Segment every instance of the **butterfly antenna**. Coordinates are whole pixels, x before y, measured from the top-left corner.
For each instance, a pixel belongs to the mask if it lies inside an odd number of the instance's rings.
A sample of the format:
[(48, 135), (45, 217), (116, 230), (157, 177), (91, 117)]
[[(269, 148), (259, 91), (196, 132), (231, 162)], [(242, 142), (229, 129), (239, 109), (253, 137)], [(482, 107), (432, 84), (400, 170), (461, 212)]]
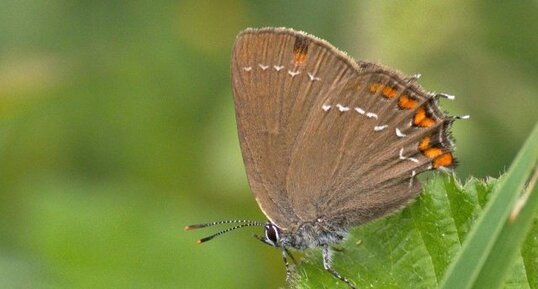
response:
[(203, 228), (212, 226), (224, 224), (241, 223), (249, 223), (259, 225), (261, 226), (264, 225), (257, 221), (249, 220), (225, 220), (221, 221), (217, 221), (203, 224), (201, 224), (188, 225), (184, 227), (185, 231)]
[(245, 223), (226, 229), (218, 232), (212, 235), (205, 237), (196, 241), (198, 242), (196, 243), (200, 244), (208, 241), (216, 237), (224, 234), (237, 229), (245, 227), (254, 226), (264, 226), (264, 224), (257, 222), (251, 222), (249, 223)]

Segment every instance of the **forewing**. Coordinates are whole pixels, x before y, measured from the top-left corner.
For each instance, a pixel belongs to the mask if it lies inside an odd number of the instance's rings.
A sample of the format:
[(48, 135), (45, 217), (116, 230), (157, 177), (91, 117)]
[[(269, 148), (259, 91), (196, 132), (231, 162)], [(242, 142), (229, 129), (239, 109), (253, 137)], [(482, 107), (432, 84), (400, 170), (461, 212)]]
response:
[(268, 28), (266, 29), (247, 29), (238, 36), (235, 43), (232, 60), (232, 80), (239, 137), (249, 183), (259, 205), (268, 218), (283, 229), (291, 229), (307, 219), (308, 215), (302, 212), (302, 208), (293, 203), (297, 191), (289, 192), (287, 188), (287, 177), (289, 173), (292, 154), (297, 148), (297, 141), (307, 133), (308, 121), (312, 114), (317, 114), (328, 95), (339, 94), (345, 89), (344, 85), (357, 76), (357, 65), (348, 61), (345, 55), (337, 51), (325, 42), (314, 37), (287, 29)]

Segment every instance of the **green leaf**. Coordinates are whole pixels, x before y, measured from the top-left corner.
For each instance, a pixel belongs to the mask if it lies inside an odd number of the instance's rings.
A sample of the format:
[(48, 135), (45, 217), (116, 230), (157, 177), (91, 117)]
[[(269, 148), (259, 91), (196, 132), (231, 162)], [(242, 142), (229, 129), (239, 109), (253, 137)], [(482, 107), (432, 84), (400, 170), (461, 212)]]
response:
[[(507, 281), (514, 285), (514, 288), (530, 288), (527, 279), (520, 279), (517, 272), (525, 272), (524, 263), (519, 255), (515, 267), (510, 267), (515, 261), (522, 243), (529, 230), (534, 216), (538, 208), (538, 194), (532, 194), (527, 200), (518, 217), (513, 220), (508, 219), (525, 185), (525, 182), (536, 178), (536, 168), (538, 160), (538, 124), (533, 131), (520, 151), (504, 178), (491, 195), (491, 197), (476, 224), (469, 233), (469, 236), (457, 258), (452, 264), (442, 284), (441, 289), (459, 288), (463, 289), (478, 288), (499, 288)], [(512, 276), (506, 276), (511, 268)]]
[[(398, 213), (354, 229), (344, 244), (341, 252), (335, 251), (333, 259), (333, 264), (336, 270), (356, 283), (358, 288), (437, 288), (446, 272), (451, 262), (461, 250), (461, 244), (482, 212), (482, 208), (491, 193), (499, 184), (498, 180), (490, 178), (486, 180), (471, 179), (463, 186), (452, 176), (438, 176), (428, 181), (418, 200)], [(340, 282), (323, 270), (320, 251), (308, 251), (296, 271), (294, 288), (348, 288), (346, 284)], [(524, 245), (520, 258), (521, 262), (515, 265), (513, 273), (514, 281), (522, 281), (531, 284), (526, 287), (509, 286), (505, 288), (536, 288), (536, 277), (531, 278), (525, 273), (538, 268), (536, 256), (538, 249), (538, 240), (529, 236)], [(534, 232), (538, 234), (538, 220), (533, 227)]]

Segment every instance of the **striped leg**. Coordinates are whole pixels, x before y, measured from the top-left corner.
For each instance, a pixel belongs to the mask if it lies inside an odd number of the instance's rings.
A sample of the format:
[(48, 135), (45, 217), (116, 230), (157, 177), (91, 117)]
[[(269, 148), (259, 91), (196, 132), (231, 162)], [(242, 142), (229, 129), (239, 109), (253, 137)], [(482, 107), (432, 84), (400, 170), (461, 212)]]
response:
[(335, 277), (341, 280), (347, 284), (353, 289), (357, 289), (353, 283), (345, 277), (342, 276), (336, 271), (332, 268), (330, 259), (331, 255), (330, 248), (326, 244), (323, 248), (323, 261), (324, 269), (328, 271), (330, 273)]
[[(285, 265), (286, 271), (286, 282), (289, 282), (291, 279), (291, 275), (292, 271), (290, 267), (290, 265), (288, 261), (288, 256), (289, 252), (286, 247), (282, 247), (282, 255), (283, 261)], [(290, 255), (292, 258), (292, 259), (294, 258)]]

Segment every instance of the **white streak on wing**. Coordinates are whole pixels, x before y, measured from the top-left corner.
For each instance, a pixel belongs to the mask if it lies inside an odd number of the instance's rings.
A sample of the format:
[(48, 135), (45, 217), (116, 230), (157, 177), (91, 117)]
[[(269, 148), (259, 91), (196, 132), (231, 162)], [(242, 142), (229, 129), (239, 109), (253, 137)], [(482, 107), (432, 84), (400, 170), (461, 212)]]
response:
[(247, 71), (247, 72), (252, 70), (252, 67), (250, 66), (246, 67), (243, 67), (243, 70), (246, 71)]
[(258, 65), (261, 69), (265, 71), (266, 70), (269, 68), (269, 65), (258, 64)]
[(409, 187), (412, 187), (414, 179), (414, 178), (416, 175), (416, 171), (414, 170), (413, 169), (409, 183)]
[(400, 129), (398, 127), (397, 129), (396, 127), (395, 132), (398, 137), (404, 137), (407, 135), (403, 133), (402, 133)]
[(309, 72), (307, 73), (311, 81), (315, 81), (318, 80), (316, 81), (322, 80), (318, 77), (315, 77), (314, 74), (313, 74)]
[(404, 148), (402, 147), (399, 152), (399, 159), (404, 160), (407, 158), (403, 156), (403, 154)]
[(364, 115), (366, 112), (366, 111), (359, 107), (355, 107), (355, 111), (356, 111), (360, 114)]
[(301, 71), (294, 71), (288, 70), (288, 74), (289, 74), (293, 77), (301, 73), (299, 72)]
[(404, 160), (409, 160), (416, 163), (419, 163), (419, 160), (415, 158), (409, 157), (407, 157), (403, 156), (404, 148), (401, 148), (399, 152), (399, 159)]
[(374, 131), (381, 131), (389, 126), (387, 125), (383, 125), (379, 126), (375, 126), (374, 128)]
[(327, 112), (328, 111), (330, 110), (332, 106), (330, 105), (324, 104), (323, 106), (322, 104), (322, 109)]
[(273, 65), (275, 66), (273, 66), (276, 71), (280, 71), (281, 70), (285, 67), (283, 66)]
[(378, 115), (372, 112), (368, 112), (367, 114), (366, 112), (366, 116), (369, 118), (373, 118), (378, 119)]
[(340, 104), (335, 105), (337, 106), (340, 112), (345, 112), (350, 110), (350, 108), (342, 105)]
[(418, 159), (410, 157), (405, 158), (416, 163), (419, 163)]

